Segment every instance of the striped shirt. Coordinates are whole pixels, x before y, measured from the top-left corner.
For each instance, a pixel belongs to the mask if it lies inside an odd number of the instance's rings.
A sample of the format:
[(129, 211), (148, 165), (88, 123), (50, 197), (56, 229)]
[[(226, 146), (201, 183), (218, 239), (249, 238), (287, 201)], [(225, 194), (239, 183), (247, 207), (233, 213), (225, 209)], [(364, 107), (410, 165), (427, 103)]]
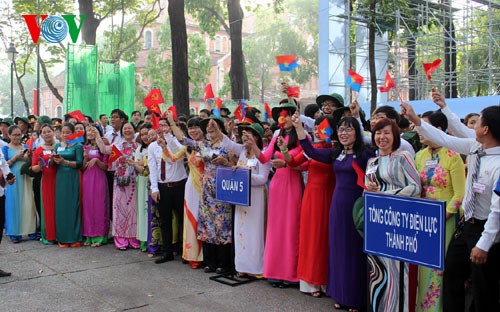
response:
[(380, 191), (387, 194), (398, 195), (410, 197), (420, 196), (421, 192), (421, 182), (414, 161), (409, 152), (405, 151), (395, 151), (389, 155), (373, 157), (369, 160), (367, 165), (365, 183), (372, 182), (376, 182), (380, 187)]

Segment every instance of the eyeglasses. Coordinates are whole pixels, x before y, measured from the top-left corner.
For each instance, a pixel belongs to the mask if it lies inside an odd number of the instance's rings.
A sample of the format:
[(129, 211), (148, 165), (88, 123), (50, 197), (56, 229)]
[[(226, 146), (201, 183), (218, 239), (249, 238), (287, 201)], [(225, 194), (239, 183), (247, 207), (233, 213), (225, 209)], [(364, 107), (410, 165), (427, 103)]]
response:
[(323, 102), (322, 105), (322, 107), (326, 107), (324, 106), (330, 107), (334, 107), (336, 106), (335, 103), (331, 102)]
[(119, 119), (120, 117), (116, 115), (113, 115), (109, 117), (112, 119)]
[(342, 127), (337, 129), (339, 130), (337, 131), (339, 134), (342, 133), (350, 133), (354, 131), (354, 128), (348, 127), (344, 128)]

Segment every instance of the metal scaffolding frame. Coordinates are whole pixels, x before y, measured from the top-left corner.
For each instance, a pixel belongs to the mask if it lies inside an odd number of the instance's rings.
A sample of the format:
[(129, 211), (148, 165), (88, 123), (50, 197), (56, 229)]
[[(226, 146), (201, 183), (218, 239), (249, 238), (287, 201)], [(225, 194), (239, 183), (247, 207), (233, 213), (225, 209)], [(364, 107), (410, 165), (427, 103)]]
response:
[[(500, 94), (500, 2), (488, 0), (464, 0), (460, 1), (442, 0), (411, 0), (407, 8), (396, 8), (391, 16), (377, 12), (377, 27), (380, 34), (384, 34), (389, 29), (393, 34), (389, 39), (387, 35), (377, 36), (376, 54), (377, 66), (377, 79), (380, 86), (383, 82), (385, 70), (389, 68), (400, 93), (405, 100), (409, 98), (409, 90), (414, 89), (414, 100), (428, 99), (432, 85), (442, 90), (454, 83), (450, 76), (456, 75), (457, 97), (472, 97), (480, 94), (495, 95)], [(354, 8), (354, 14), (338, 11), (329, 15), (330, 22), (344, 22), (344, 36), (353, 38), (353, 27), (355, 27), (355, 41), (341, 49), (330, 49), (329, 53), (342, 59), (342, 63), (330, 68), (329, 86), (336, 88), (345, 86), (344, 82), (333, 78), (350, 66), (364, 76), (365, 80), (359, 101), (369, 101), (369, 84), (367, 27), (369, 14), (367, 9)], [(441, 58), (443, 62), (438, 70), (432, 74), (432, 83), (427, 79), (420, 62), (430, 62), (437, 58)], [(451, 53), (445, 53), (445, 40), (451, 41), (451, 47), (457, 50), (457, 71), (446, 70), (445, 65), (451, 63)], [(414, 59), (409, 65), (409, 42), (415, 41)], [(383, 25), (388, 18), (394, 20), (394, 26)], [(397, 93), (391, 93), (388, 100), (397, 100)], [(339, 2), (329, 0), (331, 6)], [(414, 74), (410, 74), (410, 69), (414, 65)], [(454, 31), (449, 29), (450, 24), (454, 26)], [(445, 57), (449, 58), (447, 63)]]

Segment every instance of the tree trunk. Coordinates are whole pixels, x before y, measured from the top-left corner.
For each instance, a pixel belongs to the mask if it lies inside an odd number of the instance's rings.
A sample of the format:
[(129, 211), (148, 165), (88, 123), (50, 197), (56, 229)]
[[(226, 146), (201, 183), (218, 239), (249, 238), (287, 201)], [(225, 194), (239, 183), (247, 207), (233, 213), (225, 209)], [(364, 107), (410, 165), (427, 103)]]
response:
[(377, 93), (378, 89), (377, 86), (377, 82), (375, 62), (375, 38), (376, 34), (375, 23), (375, 16), (376, 0), (372, 0), (369, 7), (370, 11), (370, 20), (368, 29), (369, 33), (368, 52), (369, 67), (370, 77), (371, 93), (371, 97), (370, 116), (376, 108), (377, 98)]
[(408, 58), (408, 63), (409, 75), (408, 75), (410, 79), (415, 79), (415, 83), (412, 84), (410, 80), (409, 85), (409, 100), (411, 101), (416, 99), (416, 62), (416, 42), (414, 38), (410, 36), (407, 40)]
[(241, 9), (240, 0), (228, 0), (227, 2), (228, 16), (230, 28), (231, 52), (231, 68), (229, 73), (231, 84), (231, 93), (232, 99), (249, 99), (249, 92), (248, 81), (246, 73), (245, 62), (242, 47), (242, 32), (243, 10)]
[(100, 23), (100, 20), (96, 18), (93, 9), (93, 0), (78, 0), (79, 6), (79, 10), (80, 14), (87, 16), (81, 30), (82, 38), (85, 44), (90, 45), (96, 45), (96, 31)]
[(168, 5), (168, 11), (171, 31), (172, 53), (172, 70), (173, 92), (173, 102), (177, 109), (179, 114), (189, 115), (189, 87), (188, 64), (188, 49), (186, 25), (184, 11), (184, 0), (169, 0)]

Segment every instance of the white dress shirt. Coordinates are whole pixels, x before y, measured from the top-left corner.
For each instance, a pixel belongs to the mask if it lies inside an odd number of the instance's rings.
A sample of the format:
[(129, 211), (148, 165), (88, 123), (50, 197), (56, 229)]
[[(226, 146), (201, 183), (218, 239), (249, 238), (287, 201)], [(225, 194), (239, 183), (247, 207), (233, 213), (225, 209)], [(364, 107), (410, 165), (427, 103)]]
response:
[(454, 136), (461, 138), (475, 138), (475, 130), (470, 128), (469, 128), (461, 122), (459, 117), (454, 113), (451, 110), (447, 105), (445, 108), (441, 109), (441, 112), (447, 117), (448, 123), (448, 128)]
[[(6, 160), (5, 159), (3, 154), (4, 153), (0, 151), (0, 169), (4, 176), (5, 180), (7, 180), (7, 175), (11, 172)], [(4, 196), (4, 189), (1, 185), (0, 188), (0, 197)]]
[[(500, 175), (500, 146), (483, 150), (485, 155), (481, 157), (478, 177), (476, 181), (484, 185), (484, 190), (476, 193), (475, 197), (476, 203), (472, 217), (481, 220), (487, 220), (481, 237), (475, 246), (487, 252), (494, 243), (500, 242), (500, 197), (493, 192)], [(421, 126), (417, 126), (417, 131), (425, 136), (430, 140), (439, 145), (462, 154), (468, 154), (478, 149), (480, 145), (475, 139), (469, 138), (459, 138), (449, 135), (425, 122), (421, 122)], [(466, 190), (473, 187), (473, 183), (470, 169), (466, 181)]]
[[(187, 178), (186, 169), (185, 171), (184, 163), (182, 158), (174, 162), (169, 159), (165, 160), (165, 179), (161, 179), (161, 173), (162, 157), (163, 151), (156, 141), (148, 146), (148, 164), (150, 173), (149, 178), (151, 186), (151, 193), (159, 192), (158, 183), (177, 182)], [(170, 134), (166, 134), (165, 139), (167, 144), (167, 148), (170, 154), (174, 154), (184, 147), (184, 146), (177, 141), (177, 139)]]
[[(113, 144), (118, 145), (123, 141), (123, 138), (120, 131), (115, 132), (113, 128), (112, 129), (112, 130), (106, 133), (104, 136), (108, 141), (111, 146)], [(114, 136), (116, 138), (113, 140)]]

